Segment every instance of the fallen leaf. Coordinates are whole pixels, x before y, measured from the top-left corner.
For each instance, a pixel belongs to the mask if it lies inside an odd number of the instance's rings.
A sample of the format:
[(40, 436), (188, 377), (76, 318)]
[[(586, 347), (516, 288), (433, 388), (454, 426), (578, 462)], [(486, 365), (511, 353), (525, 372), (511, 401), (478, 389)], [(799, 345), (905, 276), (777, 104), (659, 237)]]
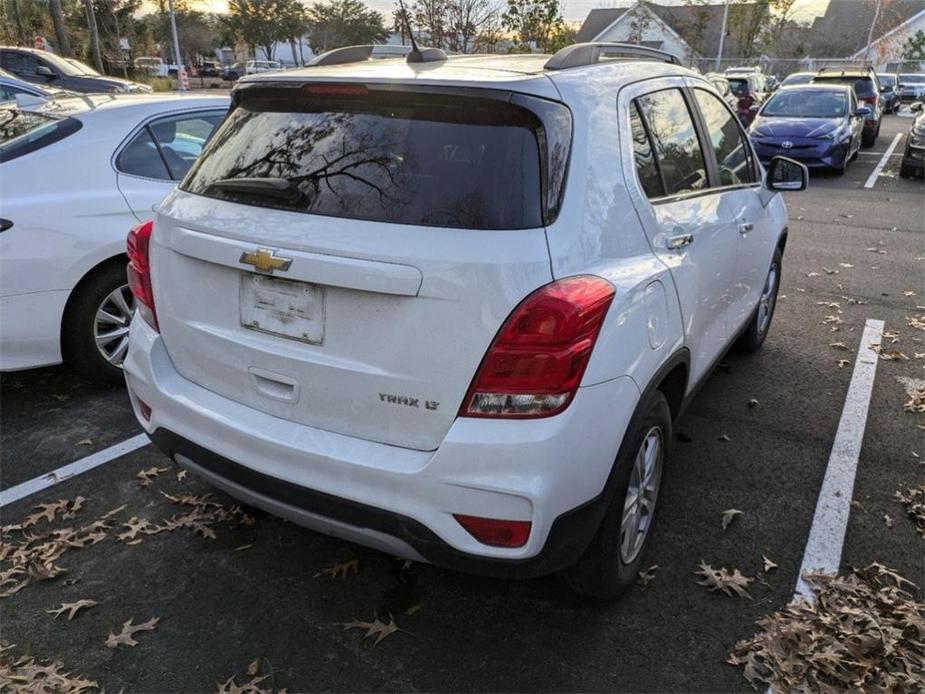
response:
[(258, 674), (260, 670), (261, 662), (261, 658), (257, 657), (249, 664), (245, 671), (245, 674), (252, 677)]
[(895, 520), (888, 514), (884, 514), (883, 519), (887, 527), (891, 529), (893, 528), (895, 524)]
[(346, 562), (340, 563), (334, 563), (329, 565), (314, 575), (313, 577), (316, 578), (323, 576), (328, 576), (331, 578), (336, 578), (339, 576), (343, 579), (347, 577), (348, 573), (358, 573), (358, 559), (353, 559)]
[(85, 438), (77, 442), (78, 447), (79, 446), (88, 446), (93, 444), (93, 439), (89, 438)]
[(744, 512), (740, 510), (732, 508), (733, 509), (728, 509), (722, 512), (722, 529), (725, 531), (735, 518), (735, 517), (740, 515), (744, 515)]
[(698, 582), (698, 585), (708, 586), (711, 591), (720, 591), (727, 595), (751, 599), (750, 595), (747, 590), (748, 585), (754, 580), (741, 574), (737, 568), (731, 574), (723, 567), (715, 569), (701, 560), (698, 571), (693, 572), (697, 575), (702, 576), (704, 580)]
[(854, 268), (854, 264), (839, 262), (841, 263), (838, 263), (840, 267), (851, 269), (849, 268)]
[(906, 508), (907, 513), (914, 522), (917, 530), (925, 538), (925, 482), (917, 487), (910, 488), (904, 491), (895, 491), (895, 499)]
[(830, 348), (836, 349), (844, 351), (852, 351), (850, 347), (848, 347), (845, 343), (841, 342), (834, 342), (829, 344)]
[(55, 619), (65, 612), (68, 612), (68, 621), (72, 620), (79, 610), (92, 607), (97, 605), (96, 601), (88, 599), (84, 599), (71, 603), (62, 603), (61, 607), (49, 610), (47, 610), (47, 613), (55, 615)]
[(390, 614), (390, 622), (387, 624), (380, 621), (375, 614), (373, 622), (365, 622), (353, 619), (351, 622), (341, 623), (336, 623), (337, 626), (342, 626), (344, 630), (357, 629), (366, 629), (363, 640), (373, 637), (376, 637), (373, 646), (378, 645), (381, 641), (396, 632), (401, 630), (396, 624), (393, 617)]
[(778, 568), (778, 564), (774, 562), (768, 558), (764, 555), (762, 555), (764, 572), (767, 573), (776, 568)]
[(842, 368), (847, 365), (850, 364), (850, 361), (845, 359), (840, 359), (842, 360), (838, 360), (838, 368)]
[(169, 467), (161, 468), (155, 466), (141, 471), (135, 476), (141, 480), (141, 486), (146, 486), (150, 485), (152, 479), (161, 473), (169, 470)]
[(122, 645), (133, 647), (139, 643), (133, 638), (135, 633), (142, 631), (153, 631), (160, 620), (159, 618), (152, 618), (151, 620), (137, 625), (133, 625), (133, 619), (130, 619), (123, 623), (121, 632), (117, 635), (110, 632), (105, 642), (106, 646), (114, 649)]
[(718, 438), (718, 440), (725, 442), (729, 442), (731, 440), (729, 436), (727, 434), (723, 433)]
[(183, 469), (178, 472), (176, 476), (177, 481), (183, 481), (187, 475), (187, 470)]
[(830, 269), (822, 266), (822, 270), (828, 275), (835, 275), (839, 274), (839, 271), (834, 269)]
[(637, 583), (645, 588), (649, 583), (655, 579), (656, 572), (659, 567), (657, 565), (653, 565), (643, 571), (638, 572), (638, 576)]
[(234, 551), (242, 551), (253, 547), (253, 543), (249, 543), (251, 544), (247, 544), (239, 546), (234, 548)]
[(759, 405), (759, 401), (757, 399), (753, 398), (748, 401), (748, 407), (751, 408), (757, 407)]
[(59, 661), (44, 665), (29, 656), (13, 656), (9, 651), (14, 647), (0, 644), (0, 686), (4, 693), (17, 694), (33, 693), (38, 694), (58, 693), (79, 694), (99, 689), (97, 682), (85, 679), (81, 676), (75, 676), (66, 671), (64, 664)]

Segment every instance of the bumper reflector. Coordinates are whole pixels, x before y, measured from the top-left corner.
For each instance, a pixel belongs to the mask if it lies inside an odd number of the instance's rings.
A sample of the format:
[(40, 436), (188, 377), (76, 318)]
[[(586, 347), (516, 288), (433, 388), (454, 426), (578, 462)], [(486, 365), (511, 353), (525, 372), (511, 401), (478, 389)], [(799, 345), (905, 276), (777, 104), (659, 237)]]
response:
[(139, 410), (142, 416), (146, 421), (150, 421), (151, 411), (152, 413), (151, 407), (146, 403), (140, 399), (136, 397), (138, 404)]
[(476, 539), (483, 544), (501, 547), (520, 547), (526, 544), (532, 525), (530, 521), (519, 521), (483, 518), (458, 514), (454, 514), (454, 518)]

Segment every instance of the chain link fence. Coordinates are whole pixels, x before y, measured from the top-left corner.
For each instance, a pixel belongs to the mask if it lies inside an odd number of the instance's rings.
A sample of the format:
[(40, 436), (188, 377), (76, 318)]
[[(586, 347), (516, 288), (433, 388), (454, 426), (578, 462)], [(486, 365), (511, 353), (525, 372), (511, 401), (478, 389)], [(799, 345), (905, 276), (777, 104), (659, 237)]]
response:
[[(720, 61), (720, 66), (717, 71), (715, 58), (695, 58), (692, 66), (703, 72), (724, 72), (727, 68), (740, 67), (759, 67), (764, 74), (777, 76), (783, 78), (795, 72), (814, 72), (823, 67), (846, 67), (857, 66), (865, 62), (861, 60), (841, 58), (777, 58), (766, 56), (747, 59), (735, 58), (725, 58)], [(925, 61), (907, 61), (903, 62), (890, 62), (883, 66), (874, 65), (886, 72), (921, 72), (925, 66)]]

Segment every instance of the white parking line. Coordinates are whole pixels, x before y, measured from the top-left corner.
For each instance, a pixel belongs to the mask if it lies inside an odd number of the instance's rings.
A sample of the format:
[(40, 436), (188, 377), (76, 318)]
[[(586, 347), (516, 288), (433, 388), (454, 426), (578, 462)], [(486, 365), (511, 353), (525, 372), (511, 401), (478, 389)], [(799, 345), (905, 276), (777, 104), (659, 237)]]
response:
[(897, 133), (893, 140), (868, 178), (864, 185), (865, 188), (872, 188), (874, 185), (877, 179), (881, 174), (885, 166), (891, 155), (892, 155), (903, 135), (902, 133)]
[(54, 486), (70, 478), (74, 477), (147, 445), (150, 441), (146, 434), (140, 434), (59, 468), (43, 476), (29, 480), (0, 492), (0, 508), (47, 488)]
[(819, 494), (811, 527), (798, 577), (794, 599), (804, 597), (813, 600), (813, 592), (803, 578), (804, 572), (820, 571), (835, 575), (839, 570), (843, 546), (850, 510), (857, 467), (863, 440), (879, 355), (872, 349), (880, 345), (884, 324), (881, 320), (867, 319), (859, 345), (851, 380)]

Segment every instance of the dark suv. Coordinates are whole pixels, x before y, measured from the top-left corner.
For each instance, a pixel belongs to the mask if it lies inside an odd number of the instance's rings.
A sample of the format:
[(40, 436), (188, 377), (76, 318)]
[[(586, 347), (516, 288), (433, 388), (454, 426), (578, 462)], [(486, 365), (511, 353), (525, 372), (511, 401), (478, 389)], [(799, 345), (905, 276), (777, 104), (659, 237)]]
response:
[(871, 67), (837, 67), (837, 68), (821, 68), (812, 79), (813, 84), (839, 83), (853, 86), (857, 95), (859, 102), (870, 109), (871, 113), (866, 117), (862, 134), (862, 146), (867, 147), (873, 146), (879, 134), (883, 112), (883, 107), (881, 99), (881, 86), (877, 73)]
[(901, 98), (899, 88), (898, 74), (890, 74), (878, 73), (878, 78), (882, 89), (881, 98), (884, 113), (892, 113), (898, 110), (901, 103)]
[(0, 47), (0, 67), (23, 80), (44, 86), (86, 93), (125, 92), (152, 92), (151, 87), (126, 80), (102, 75), (88, 66), (76, 60), (62, 57), (47, 51), (20, 47)]

